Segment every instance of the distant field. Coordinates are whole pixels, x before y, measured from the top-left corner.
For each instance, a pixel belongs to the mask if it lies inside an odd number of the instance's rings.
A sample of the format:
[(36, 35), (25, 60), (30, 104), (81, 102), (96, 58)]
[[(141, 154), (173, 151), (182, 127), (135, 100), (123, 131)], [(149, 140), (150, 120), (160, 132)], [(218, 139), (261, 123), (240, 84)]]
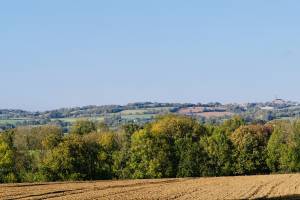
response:
[(27, 120), (31, 120), (28, 118), (17, 118), (15, 119), (7, 119), (3, 120), (5, 119), (0, 119), (0, 124), (11, 124), (15, 125), (19, 122), (23, 122)]
[(222, 117), (231, 116), (235, 114), (230, 112), (224, 111), (205, 111), (204, 107), (189, 107), (187, 108), (183, 108), (178, 111), (178, 113), (186, 115), (190, 115), (201, 116), (206, 118), (217, 117)]
[[(52, 119), (52, 121), (59, 120), (63, 122), (67, 122), (72, 123), (80, 119), (81, 118), (54, 118), (56, 119)], [(104, 117), (95, 117), (97, 118), (93, 117), (90, 117), (89, 119), (97, 121), (103, 121), (104, 119)]]
[(151, 119), (155, 117), (156, 116), (158, 115), (156, 114), (133, 114), (131, 115), (122, 115), (122, 118), (125, 119), (129, 120), (140, 119)]
[(234, 177), (206, 178), (167, 179), (145, 180), (102, 181), (84, 182), (49, 183), (29, 184), (6, 184), (0, 186), (0, 199), (20, 199), (24, 200), (29, 199), (86, 199), (119, 199), (123, 200), (138, 199), (180, 199), (178, 200), (199, 199), (212, 200), (219, 199), (300, 199), (300, 174), (294, 174), (290, 175), (286, 174), (284, 175), (252, 176)]
[(168, 112), (174, 107), (157, 107), (155, 108), (139, 109), (129, 110), (125, 110), (120, 112), (122, 116), (123, 115), (137, 115), (144, 114), (148, 112), (158, 112), (165, 113), (163, 112)]
[(204, 111), (204, 108), (202, 107), (190, 107), (186, 108), (181, 108), (178, 112), (181, 114), (189, 114), (194, 113), (192, 114), (201, 113)]
[(197, 116), (202, 116), (207, 118), (214, 117), (222, 117), (235, 115), (233, 113), (229, 112), (204, 112), (202, 113), (197, 113)]
[[(130, 114), (126, 115), (121, 115), (121, 118), (130, 120), (137, 119), (145, 119), (152, 118), (152, 117), (157, 115), (154, 114)], [(73, 123), (79, 119), (81, 118), (60, 118), (58, 119), (52, 119), (55, 120), (60, 120), (64, 122), (68, 122)], [(104, 121), (104, 117), (95, 117), (97, 118), (90, 117), (92, 118), (87, 118), (95, 121)], [(110, 117), (117, 116), (119, 115), (113, 114), (108, 114), (107, 117)]]

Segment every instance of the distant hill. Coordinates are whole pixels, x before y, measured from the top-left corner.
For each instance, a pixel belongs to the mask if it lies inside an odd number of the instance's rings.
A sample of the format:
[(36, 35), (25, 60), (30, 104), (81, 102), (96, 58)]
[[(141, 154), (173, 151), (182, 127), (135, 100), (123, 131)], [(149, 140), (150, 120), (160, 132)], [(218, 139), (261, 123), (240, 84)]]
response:
[(219, 123), (235, 115), (241, 115), (247, 122), (260, 121), (269, 121), (275, 119), (286, 119), (295, 118), (300, 116), (300, 104), (297, 102), (288, 101), (281, 99), (276, 99), (270, 102), (238, 104), (236, 103), (227, 104), (215, 103), (208, 103), (204, 104), (200, 103), (196, 104), (188, 103), (168, 103), (144, 102), (130, 103), (126, 105), (107, 105), (97, 106), (93, 105), (80, 107), (64, 108), (40, 112), (31, 112), (22, 110), (6, 109), (0, 109), (0, 130), (21, 126), (33, 125), (34, 126), (46, 124), (56, 124), (65, 128), (66, 130), (77, 118), (89, 118), (96, 121), (102, 121), (112, 127), (117, 127), (120, 125), (131, 122), (142, 124), (153, 120), (156, 116), (170, 113), (186, 115), (192, 116), (199, 120), (204, 122)]

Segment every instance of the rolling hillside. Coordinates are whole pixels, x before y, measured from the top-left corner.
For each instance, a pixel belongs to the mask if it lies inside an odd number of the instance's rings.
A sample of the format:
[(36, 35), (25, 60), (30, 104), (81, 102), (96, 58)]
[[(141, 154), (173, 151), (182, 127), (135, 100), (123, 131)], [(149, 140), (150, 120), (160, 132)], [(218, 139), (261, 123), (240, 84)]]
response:
[(247, 122), (260, 121), (270, 121), (276, 119), (285, 119), (299, 117), (300, 115), (300, 103), (276, 99), (270, 102), (258, 103), (234, 104), (208, 103), (204, 104), (200, 103), (196, 104), (188, 103), (155, 103), (149, 102), (137, 103), (133, 103), (121, 106), (119, 105), (89, 106), (69, 108), (65, 108), (40, 112), (32, 112), (20, 110), (0, 109), (0, 131), (10, 128), (31, 125), (35, 126), (47, 124), (55, 124), (65, 128), (66, 131), (71, 124), (79, 118), (89, 118), (95, 121), (99, 121), (104, 122), (111, 127), (117, 127), (123, 124), (131, 122), (139, 124), (143, 124), (153, 120), (156, 116), (171, 113), (192, 116), (203, 122), (219, 123), (235, 115), (241, 115)]

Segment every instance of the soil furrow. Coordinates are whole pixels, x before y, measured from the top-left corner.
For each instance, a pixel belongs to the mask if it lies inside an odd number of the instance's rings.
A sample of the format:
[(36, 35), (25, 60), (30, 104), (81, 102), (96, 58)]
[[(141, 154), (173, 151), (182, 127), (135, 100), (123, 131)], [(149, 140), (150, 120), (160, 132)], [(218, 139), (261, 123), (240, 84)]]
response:
[(140, 199), (173, 200), (202, 199), (208, 199), (212, 200), (219, 199), (267, 199), (271, 200), (282, 199), (300, 199), (300, 174), (285, 174), (280, 175), (252, 176), (229, 177), (209, 178), (166, 179), (150, 180), (131, 180), (109, 181), (72, 182), (21, 184), (12, 184), (0, 185), (0, 199), (11, 200), (41, 199), (63, 200), (74, 199), (120, 199), (125, 200)]

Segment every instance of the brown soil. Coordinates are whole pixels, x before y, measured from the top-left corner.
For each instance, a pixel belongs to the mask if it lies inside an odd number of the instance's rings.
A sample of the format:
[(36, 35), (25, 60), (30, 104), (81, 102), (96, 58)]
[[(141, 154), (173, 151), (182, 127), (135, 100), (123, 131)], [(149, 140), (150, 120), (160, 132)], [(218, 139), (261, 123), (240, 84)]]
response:
[(181, 108), (178, 112), (181, 114), (192, 114), (201, 113), (205, 110), (204, 109), (203, 107), (189, 107), (187, 108)]
[(213, 117), (219, 117), (230, 116), (234, 115), (233, 113), (229, 112), (202, 112), (204, 113), (199, 113), (196, 115), (201, 116), (208, 118)]
[(6, 184), (0, 185), (0, 199), (12, 200), (21, 199), (98, 199), (119, 199), (123, 200), (136, 199), (210, 199), (285, 199), (300, 199), (300, 174), (286, 174), (284, 175), (254, 176), (232, 177), (208, 178), (165, 179), (147, 180), (104, 181), (84, 182), (67, 182), (28, 184)]

